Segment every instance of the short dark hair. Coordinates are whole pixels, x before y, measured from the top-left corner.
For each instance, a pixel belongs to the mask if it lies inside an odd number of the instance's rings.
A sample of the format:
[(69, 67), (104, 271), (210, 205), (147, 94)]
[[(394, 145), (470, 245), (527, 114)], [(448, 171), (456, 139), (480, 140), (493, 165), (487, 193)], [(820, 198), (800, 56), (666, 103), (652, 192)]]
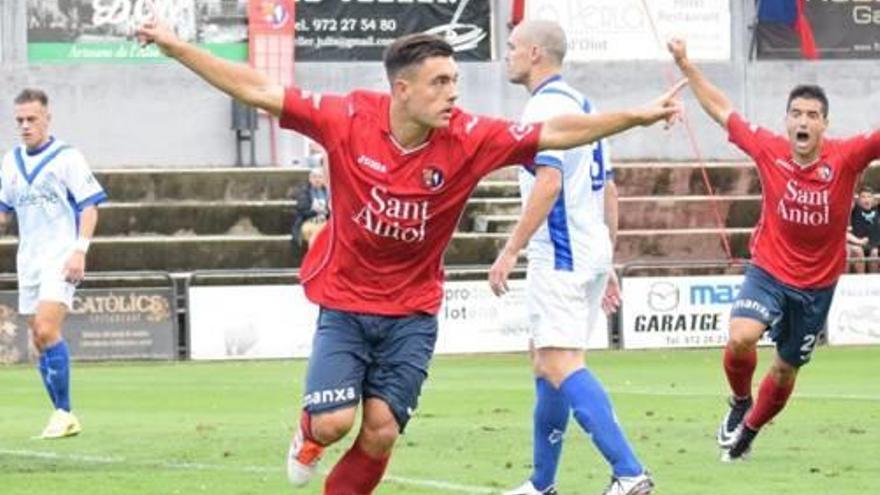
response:
[(792, 101), (797, 98), (817, 100), (822, 104), (822, 109), (823, 117), (827, 118), (829, 111), (829, 104), (828, 99), (823, 88), (817, 85), (798, 85), (790, 92), (786, 108), (786, 112), (790, 109)]
[(384, 66), (390, 83), (404, 69), (419, 64), (430, 57), (452, 57), (454, 53), (452, 46), (442, 38), (438, 36), (424, 33), (417, 33), (400, 37), (388, 46), (384, 53)]
[(873, 195), (874, 191), (873, 190), (870, 186), (866, 185), (861, 185), (858, 189), (858, 194), (860, 195), (863, 193), (868, 193)]
[(19, 105), (35, 101), (40, 102), (44, 106), (48, 106), (48, 96), (43, 90), (32, 88), (25, 88), (14, 98), (14, 104)]

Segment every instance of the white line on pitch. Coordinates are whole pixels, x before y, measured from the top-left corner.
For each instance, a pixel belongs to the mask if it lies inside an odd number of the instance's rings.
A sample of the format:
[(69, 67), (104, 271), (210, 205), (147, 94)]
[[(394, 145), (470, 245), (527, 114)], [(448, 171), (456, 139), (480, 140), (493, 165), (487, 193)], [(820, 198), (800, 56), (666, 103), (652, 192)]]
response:
[[(724, 392), (713, 393), (707, 392), (691, 392), (675, 390), (654, 390), (632, 389), (608, 387), (608, 392), (612, 394), (625, 395), (637, 395), (683, 397), (725, 397)], [(795, 392), (792, 399), (823, 400), (850, 400), (859, 401), (880, 402), (880, 396), (853, 394), (825, 394), (799, 393)]]
[[(141, 460), (132, 460), (117, 456), (106, 456), (82, 454), (64, 454), (55, 452), (5, 449), (0, 449), (0, 454), (21, 457), (74, 462), (88, 464), (113, 464), (147, 466), (178, 470), (209, 471), (215, 470), (266, 473), (280, 473), (284, 470), (280, 467), (274, 467), (247, 465), (226, 465), (191, 462), (177, 462)], [(436, 480), (426, 480), (389, 475), (384, 477), (385, 481), (401, 485), (416, 486), (466, 494), (491, 494), (498, 493), (497, 489), (486, 487), (465, 485)]]

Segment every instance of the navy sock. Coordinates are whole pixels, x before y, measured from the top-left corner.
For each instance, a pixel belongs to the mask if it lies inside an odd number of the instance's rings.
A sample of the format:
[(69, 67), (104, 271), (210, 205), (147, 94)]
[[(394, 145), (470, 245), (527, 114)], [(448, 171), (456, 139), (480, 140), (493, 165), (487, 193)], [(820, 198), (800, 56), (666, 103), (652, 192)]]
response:
[(571, 405), (574, 416), (585, 432), (591, 435), (594, 444), (612, 467), (615, 476), (635, 476), (642, 473), (643, 469), (627, 440), (615, 416), (609, 397), (600, 383), (587, 369), (583, 368), (568, 376), (562, 383), (560, 388)]

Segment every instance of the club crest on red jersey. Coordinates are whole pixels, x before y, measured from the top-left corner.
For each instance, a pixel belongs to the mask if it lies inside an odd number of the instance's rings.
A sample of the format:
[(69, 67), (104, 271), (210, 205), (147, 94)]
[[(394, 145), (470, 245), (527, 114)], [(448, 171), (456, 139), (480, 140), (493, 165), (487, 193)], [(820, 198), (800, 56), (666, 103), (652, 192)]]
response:
[(817, 174), (820, 180), (827, 182), (831, 181), (833, 177), (833, 171), (830, 165), (826, 163), (822, 163), (817, 169)]
[(429, 166), (422, 170), (422, 184), (428, 189), (432, 191), (436, 190), (443, 186), (444, 182), (444, 176), (443, 171), (435, 167)]
[(529, 124), (521, 123), (516, 123), (511, 125), (510, 125), (508, 129), (511, 135), (518, 141), (520, 141), (526, 137), (533, 129), (533, 125)]

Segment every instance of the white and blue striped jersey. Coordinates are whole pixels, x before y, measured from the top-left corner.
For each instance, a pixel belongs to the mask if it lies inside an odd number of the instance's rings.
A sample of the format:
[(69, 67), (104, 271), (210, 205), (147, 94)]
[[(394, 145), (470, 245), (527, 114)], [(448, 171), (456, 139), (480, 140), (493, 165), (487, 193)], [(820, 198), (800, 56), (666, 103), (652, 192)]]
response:
[(18, 146), (6, 153), (0, 165), (0, 212), (15, 212), (19, 231), (19, 242), (17, 260), (18, 281), (21, 287), (39, 285), (45, 276), (61, 276), (64, 264), (71, 253), (78, 235), (80, 212), (85, 208), (103, 201), (108, 197), (90, 170), (86, 160), (80, 152), (53, 137), (39, 149), (29, 151), (23, 146)]
[[(527, 251), (529, 267), (585, 273), (606, 273), (612, 266), (613, 249), (604, 213), (605, 183), (613, 177), (607, 141), (602, 141), (567, 150), (543, 150), (536, 155), (535, 166), (549, 166), (561, 170), (563, 183), (561, 192), (547, 219), (530, 240)], [(557, 115), (594, 111), (586, 98), (556, 75), (546, 80), (535, 89), (524, 110), (521, 121), (526, 122), (545, 121)], [(520, 191), (524, 206), (535, 184), (534, 167), (522, 167), (519, 173)]]

